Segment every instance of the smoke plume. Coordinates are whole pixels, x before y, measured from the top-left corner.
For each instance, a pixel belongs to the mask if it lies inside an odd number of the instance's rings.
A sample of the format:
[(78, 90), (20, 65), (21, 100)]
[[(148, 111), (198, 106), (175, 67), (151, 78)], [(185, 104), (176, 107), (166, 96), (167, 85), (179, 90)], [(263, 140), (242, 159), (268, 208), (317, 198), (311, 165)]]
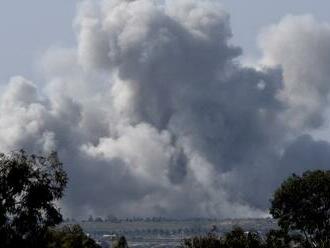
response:
[(183, 217), (193, 216), (232, 217), (253, 217), (265, 215), (271, 193), (289, 173), (316, 168), (329, 168), (330, 143), (313, 138), (310, 132), (324, 125), (330, 87), (330, 28), (328, 24), (318, 22), (310, 16), (289, 16), (263, 32), (259, 39), (263, 57), (258, 68), (242, 66), (239, 59), (242, 50), (230, 42), (232, 36), (228, 14), (216, 1), (170, 0), (161, 1), (141, 0), (131, 1), (105, 0), (101, 1), (85, 1), (80, 4), (74, 22), (77, 44), (74, 48), (53, 48), (46, 52), (41, 62), (44, 81), (37, 84), (19, 76), (11, 78), (0, 99), (0, 150), (7, 151), (23, 148), (33, 152), (58, 150), (69, 174), (70, 182), (62, 207), (68, 216), (104, 215), (114, 213), (120, 216), (156, 216)]

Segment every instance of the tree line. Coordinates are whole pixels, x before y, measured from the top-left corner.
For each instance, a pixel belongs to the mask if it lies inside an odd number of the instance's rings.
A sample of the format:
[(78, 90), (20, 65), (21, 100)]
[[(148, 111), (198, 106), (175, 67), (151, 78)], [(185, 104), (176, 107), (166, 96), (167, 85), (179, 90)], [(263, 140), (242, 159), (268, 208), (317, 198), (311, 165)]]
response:
[(330, 248), (330, 171), (314, 170), (316, 171), (307, 171), (300, 176), (294, 174), (284, 181), (278, 189), (274, 192), (269, 212), (278, 222), (279, 229), (269, 231), (265, 237), (261, 237), (258, 232), (244, 232), (244, 230), (238, 227), (223, 236), (218, 236), (211, 232), (208, 236), (196, 237), (183, 240), (181, 247), (184, 248), (278, 248), (311, 248), (315, 247), (320, 248)]
[[(58, 225), (63, 222), (63, 218), (56, 204), (63, 196), (64, 190), (68, 182), (68, 178), (58, 157), (57, 153), (53, 152), (46, 156), (28, 154), (22, 150), (8, 154), (0, 153), (0, 246), (7, 248), (56, 248), (100, 248), (96, 242), (85, 234), (79, 225), (72, 225), (59, 228)], [(289, 248), (293, 247), (306, 248), (318, 247), (323, 248), (330, 248), (330, 171), (315, 170), (317, 171), (307, 171), (300, 176), (294, 174), (284, 181), (274, 193), (271, 202), (270, 213), (278, 223), (279, 229), (269, 231), (264, 238), (256, 232), (246, 232), (238, 226), (223, 236), (218, 236), (213, 230), (207, 236), (196, 236), (182, 240), (180, 248)], [(126, 239), (122, 236), (114, 246), (118, 248), (127, 247)]]

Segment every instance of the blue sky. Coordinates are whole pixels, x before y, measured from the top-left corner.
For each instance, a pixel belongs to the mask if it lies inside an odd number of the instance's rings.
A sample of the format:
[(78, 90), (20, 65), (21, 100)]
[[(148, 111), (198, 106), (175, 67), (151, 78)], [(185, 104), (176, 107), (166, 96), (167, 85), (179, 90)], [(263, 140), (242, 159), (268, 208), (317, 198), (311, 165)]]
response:
[(59, 0), (54, 1), (50, 0), (35, 0), (31, 1), (9, 0), (3, 0), (0, 5), (0, 35), (1, 39), (0, 54), (0, 81), (4, 82), (10, 77), (17, 74), (22, 75), (33, 76), (35, 69), (35, 64), (37, 59), (44, 50), (51, 46), (58, 45), (70, 46), (74, 41), (74, 37), (71, 23), (74, 16), (76, 3), (75, 1)]
[[(34, 0), (30, 1), (12, 0), (2, 0), (0, 7), (0, 35), (1, 39), (0, 54), (0, 82), (6, 82), (12, 75), (23, 75), (36, 80), (36, 64), (38, 59), (45, 50), (52, 46), (73, 46), (75, 41), (74, 34), (72, 28), (72, 19), (74, 18), (76, 6), (79, 1), (57, 0)], [(262, 28), (277, 22), (284, 16), (290, 14), (298, 15), (307, 13), (312, 14), (319, 20), (324, 21), (329, 21), (330, 17), (328, 11), (330, 8), (330, 1), (293, 0), (289, 1), (283, 0), (274, 1), (256, 0), (221, 0), (224, 6), (231, 16), (231, 22), (234, 35), (233, 42), (243, 48), (246, 57), (257, 58), (259, 53), (256, 43), (257, 35)]]
[(330, 21), (329, 11), (330, 6), (330, 2), (326, 1), (295, 0), (288, 1), (284, 0), (273, 1), (257, 0), (245, 1), (241, 0), (222, 0), (226, 10), (231, 14), (231, 24), (234, 34), (233, 41), (243, 47), (244, 51), (247, 56), (257, 56), (259, 51), (256, 45), (256, 40), (259, 32), (266, 26), (268, 26), (278, 22), (282, 17), (290, 14), (295, 15), (311, 14), (321, 21)]

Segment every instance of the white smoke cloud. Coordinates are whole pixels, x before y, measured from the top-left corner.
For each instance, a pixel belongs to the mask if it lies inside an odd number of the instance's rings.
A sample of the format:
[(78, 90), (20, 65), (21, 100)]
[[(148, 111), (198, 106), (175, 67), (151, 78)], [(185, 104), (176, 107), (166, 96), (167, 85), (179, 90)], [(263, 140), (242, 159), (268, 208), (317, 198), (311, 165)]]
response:
[(54, 149), (53, 133), (46, 130), (46, 125), (45, 120), (49, 119), (49, 113), (38, 97), (36, 86), (31, 82), (21, 77), (14, 77), (9, 82), (6, 90), (2, 95), (0, 107), (0, 132), (1, 140), (0, 147), (2, 151), (6, 151), (14, 149), (21, 145), (25, 146), (29, 145), (33, 142), (33, 147), (40, 146), (47, 149)]
[(310, 17), (288, 17), (262, 34), (261, 41), (264, 56), (261, 69), (242, 67), (239, 62), (240, 48), (230, 44), (231, 33), (228, 15), (216, 1), (157, 1), (143, 0), (131, 1), (106, 0), (102, 1), (84, 1), (80, 6), (74, 24), (77, 37), (77, 48), (51, 48), (40, 62), (45, 81), (38, 86), (21, 77), (15, 77), (9, 83), (0, 100), (0, 149), (6, 151), (23, 148), (33, 152), (57, 149), (69, 172), (70, 182), (63, 206), (67, 214), (79, 216), (92, 212), (98, 215), (105, 215), (111, 212), (122, 216), (133, 215), (248, 217), (264, 215), (272, 191), (285, 176), (292, 172), (309, 168), (314, 160), (324, 167), (327, 155), (315, 160), (311, 157), (300, 157), (310, 149), (321, 154), (328, 151), (329, 144), (304, 135), (306, 131), (321, 125), (328, 94), (328, 81), (329, 29), (327, 24), (321, 24)]
[(290, 106), (285, 117), (289, 120), (292, 126), (300, 128), (306, 126), (317, 127), (321, 125), (323, 121), (323, 111), (328, 105), (328, 98), (330, 87), (329, 79), (330, 73), (328, 66), (330, 59), (330, 25), (327, 23), (319, 23), (309, 14), (304, 16), (288, 16), (282, 19), (280, 23), (271, 27), (260, 35), (260, 43), (264, 53), (263, 63), (272, 66), (280, 65), (283, 69), (284, 87), (280, 94), (281, 99)]

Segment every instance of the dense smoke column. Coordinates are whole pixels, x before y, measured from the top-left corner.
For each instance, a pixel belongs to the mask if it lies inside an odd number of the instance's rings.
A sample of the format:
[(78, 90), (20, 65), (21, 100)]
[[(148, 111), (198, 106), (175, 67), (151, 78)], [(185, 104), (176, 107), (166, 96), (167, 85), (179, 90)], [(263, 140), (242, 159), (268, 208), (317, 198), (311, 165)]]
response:
[(148, 0), (126, 1), (85, 1), (80, 4), (74, 26), (77, 37), (77, 47), (72, 49), (58, 48), (49, 50), (44, 56), (42, 63), (45, 81), (38, 85), (21, 77), (12, 77), (1, 97), (0, 108), (0, 148), (4, 151), (23, 148), (33, 151), (58, 150), (67, 167), (71, 179), (63, 207), (67, 215), (80, 216), (89, 214), (102, 215), (113, 213), (123, 216), (148, 216), (152, 215), (176, 217), (242, 217), (263, 216), (268, 206), (268, 200), (273, 190), (284, 177), (293, 172), (299, 172), (315, 166), (325, 168), (330, 145), (325, 141), (319, 141), (309, 135), (314, 129), (322, 127), (327, 106), (329, 71), (326, 66), (330, 60), (330, 30), (328, 24), (320, 24), (311, 17), (288, 17), (262, 34), (259, 40), (264, 54), (260, 68), (244, 67), (239, 62), (240, 48), (230, 43), (231, 33), (228, 14), (214, 1), (152, 1)]

